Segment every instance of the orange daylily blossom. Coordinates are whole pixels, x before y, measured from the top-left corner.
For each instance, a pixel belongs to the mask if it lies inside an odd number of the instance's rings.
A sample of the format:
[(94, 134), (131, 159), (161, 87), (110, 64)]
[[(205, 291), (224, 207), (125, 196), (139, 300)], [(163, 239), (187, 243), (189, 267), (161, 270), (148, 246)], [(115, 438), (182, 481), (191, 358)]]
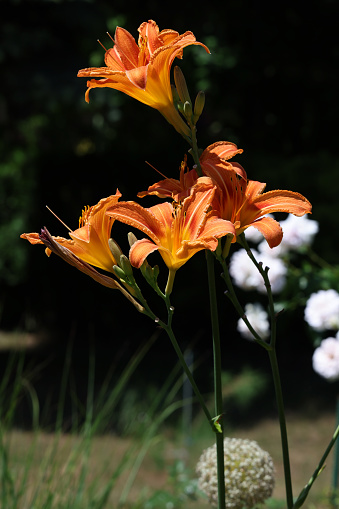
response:
[[(92, 266), (77, 256), (62, 244), (56, 241), (56, 237), (51, 236), (46, 228), (43, 228), (39, 236), (39, 240), (46, 246), (46, 251), (50, 253), (53, 252), (59, 256), (65, 261), (87, 275), (102, 285), (112, 289), (118, 289), (136, 308), (140, 312), (144, 312), (144, 308), (134, 299), (132, 295), (115, 280), (113, 278), (103, 274), (94, 269)], [(40, 243), (33, 240), (33, 243)]]
[(301, 194), (287, 190), (276, 190), (263, 192), (267, 184), (256, 181), (248, 180), (232, 171), (221, 168), (212, 167), (208, 169), (204, 168), (204, 173), (209, 176), (217, 185), (218, 190), (216, 193), (212, 206), (219, 217), (230, 221), (235, 225), (236, 235), (231, 242), (236, 242), (238, 236), (242, 233), (251, 225), (261, 232), (271, 248), (276, 247), (282, 241), (283, 235), (279, 222), (269, 217), (263, 217), (270, 213), (281, 212), (290, 213), (297, 216), (302, 216), (307, 213), (311, 213), (312, 206), (308, 200)]
[(117, 189), (116, 194), (100, 200), (98, 204), (85, 208), (79, 220), (79, 229), (69, 232), (71, 239), (66, 239), (62, 237), (55, 237), (51, 235), (46, 228), (42, 229), (40, 234), (36, 233), (23, 234), (19, 237), (26, 239), (32, 244), (44, 244), (46, 248), (45, 251), (48, 256), (53, 252), (59, 256), (65, 261), (104, 286), (114, 289), (118, 289), (141, 313), (145, 309), (133, 298), (134, 297), (114, 279), (95, 270), (93, 266), (100, 268), (113, 273), (113, 266), (117, 264), (109, 248), (108, 242), (114, 220), (105, 214), (107, 209), (118, 202), (121, 194)]
[[(302, 216), (307, 213), (311, 213), (312, 206), (306, 198), (298, 193), (286, 190), (277, 190), (263, 193), (266, 184), (248, 179), (245, 171), (240, 164), (228, 161), (231, 157), (242, 152), (237, 146), (229, 142), (218, 142), (206, 148), (200, 157), (200, 164), (204, 175), (210, 177), (217, 187), (212, 206), (218, 217), (232, 222), (235, 227), (236, 234), (231, 242), (236, 242), (238, 236), (246, 230), (249, 226), (253, 226), (261, 232), (271, 248), (275, 247), (280, 244), (283, 236), (282, 230), (278, 222), (272, 218), (262, 217), (270, 213), (279, 212), (291, 213), (297, 216)], [(180, 180), (166, 179), (155, 184), (146, 191), (138, 194), (140, 197), (155, 193), (158, 197), (183, 196), (188, 193), (197, 176), (195, 168), (184, 174), (185, 169), (182, 164)]]
[(218, 244), (218, 239), (229, 234), (234, 235), (235, 231), (234, 227), (230, 222), (221, 219), (211, 212), (211, 204), (217, 188), (209, 178), (202, 177), (198, 179), (196, 183), (191, 189), (190, 195), (184, 199), (182, 203), (173, 203), (165, 202), (147, 209), (134, 202), (121, 202), (107, 210), (107, 214), (113, 218), (139, 229), (148, 235), (152, 240), (142, 239), (135, 242), (130, 249), (130, 263), (139, 269), (148, 255), (156, 250), (158, 250), (168, 268), (174, 272), (184, 264), (197, 252), (204, 249), (214, 251)]
[(286, 190), (276, 190), (263, 193), (267, 184), (247, 179), (245, 171), (240, 164), (228, 161), (231, 157), (242, 152), (234, 144), (227, 142), (218, 142), (205, 149), (200, 158), (200, 162), (204, 176), (208, 176), (216, 183), (218, 190), (212, 205), (218, 216), (231, 222), (235, 225), (236, 235), (231, 242), (236, 242), (238, 236), (251, 225), (261, 232), (271, 248), (275, 247), (280, 244), (283, 234), (280, 224), (271, 217), (262, 217), (275, 212), (282, 212), (291, 213), (297, 216), (302, 216), (307, 213), (311, 213), (312, 206), (306, 198), (298, 193)]
[(94, 79), (87, 81), (86, 101), (89, 102), (89, 92), (92, 88), (103, 87), (108, 87), (119, 90), (143, 103), (160, 111), (168, 121), (184, 136), (189, 137), (190, 132), (188, 127), (179, 114), (174, 104), (170, 80), (170, 70), (175, 57), (182, 58), (184, 47), (191, 45), (201, 45), (209, 53), (208, 47), (197, 41), (192, 32), (188, 31), (182, 34), (170, 29), (159, 31), (158, 25), (152, 20), (140, 24), (139, 31), (138, 45), (130, 33), (121, 27), (117, 27), (113, 41), (115, 46), (105, 52), (105, 61), (106, 67), (81, 69), (78, 73), (79, 77), (104, 78), (99, 80)]
[[(117, 264), (109, 248), (108, 242), (114, 220), (110, 217), (106, 215), (106, 210), (117, 203), (122, 194), (117, 189), (116, 194), (100, 200), (96, 205), (84, 209), (79, 220), (79, 228), (69, 232), (71, 239), (66, 239), (62, 237), (52, 237), (56, 242), (66, 248), (83, 261), (98, 268), (114, 273), (113, 266)], [(20, 236), (26, 239), (32, 244), (44, 244), (38, 233), (25, 233)], [(46, 254), (50, 256), (52, 250), (47, 247)]]

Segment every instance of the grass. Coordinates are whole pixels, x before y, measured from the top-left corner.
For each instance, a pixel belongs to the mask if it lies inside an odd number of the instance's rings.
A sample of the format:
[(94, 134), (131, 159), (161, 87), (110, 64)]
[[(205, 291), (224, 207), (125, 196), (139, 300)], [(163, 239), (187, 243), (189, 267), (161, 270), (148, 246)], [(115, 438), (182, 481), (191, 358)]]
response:
[[(82, 496), (82, 503), (89, 503), (94, 493), (102, 493), (115, 475), (119, 466), (126, 456), (130, 456), (129, 467), (118, 475), (113, 489), (109, 494), (105, 507), (116, 508), (142, 443), (131, 438), (124, 438), (110, 434), (92, 437), (89, 451), (84, 441), (84, 437), (68, 434), (57, 435), (40, 431), (36, 433), (11, 429), (4, 436), (5, 447), (9, 453), (8, 466), (16, 485), (15, 490), (24, 484), (25, 495), (17, 509), (31, 508), (30, 502), (38, 486), (40, 494), (36, 501), (38, 505), (49, 492), (57, 493), (52, 507), (69, 507), (69, 499), (73, 497), (79, 483), (83, 467), (87, 464), (85, 481), (86, 487)], [(168, 432), (155, 435), (149, 445), (147, 454), (128, 494), (128, 500), (123, 507), (139, 507), (140, 500), (153, 496), (156, 490), (173, 491), (168, 471), (177, 462), (183, 461), (194, 478), (194, 466), (203, 448), (211, 444), (206, 436), (201, 443), (197, 436), (190, 447), (184, 446)], [(294, 483), (295, 495), (302, 489), (327, 444), (327, 438), (334, 425), (334, 415), (323, 414), (314, 419), (301, 414), (288, 415), (288, 422), (292, 470)], [(284, 500), (284, 488), (278, 424), (274, 419), (265, 419), (250, 428), (233, 430), (232, 435), (241, 438), (249, 438), (257, 441), (263, 449), (269, 451), (274, 460), (277, 473), (276, 486), (273, 497), (278, 500)], [(330, 507), (326, 500), (331, 479), (332, 456), (330, 456), (327, 466), (318, 479), (304, 507), (308, 509), (326, 509)], [(202, 500), (195, 502), (186, 500), (185, 508), (207, 508), (208, 504)], [(46, 507), (41, 504), (33, 507)]]
[[(0, 509), (101, 509), (110, 508), (129, 509), (201, 509), (209, 507), (207, 501), (200, 497), (195, 501), (186, 494), (197, 494), (194, 469), (201, 452), (213, 442), (209, 426), (201, 424), (203, 418), (199, 414), (193, 422), (191, 432), (183, 435), (176, 419), (174, 428), (166, 425), (168, 417), (182, 409), (182, 375), (178, 365), (173, 369), (164, 385), (153, 393), (142, 421), (138, 421), (139, 407), (129, 406), (119, 413), (125, 413), (135, 426), (129, 426), (129, 436), (106, 431), (112, 416), (126, 393), (127, 382), (135, 376), (138, 367), (153, 340), (132, 358), (112, 390), (108, 378), (94, 395), (94, 363), (90, 359), (87, 402), (83, 414), (73, 411), (77, 424), (67, 433), (62, 432), (63, 408), (66, 393), (72, 386), (69, 380), (70, 356), (66, 359), (65, 370), (61, 378), (59, 404), (55, 428), (47, 430), (40, 426), (41, 411), (34, 386), (24, 368), (23, 356), (10, 361), (0, 383)], [(311, 475), (329, 441), (335, 425), (335, 413), (310, 414), (309, 410), (287, 415), (294, 493), (296, 497)], [(227, 435), (255, 440), (272, 455), (276, 469), (276, 486), (273, 498), (265, 507), (269, 509), (285, 509), (282, 459), (278, 419), (266, 418), (257, 421), (250, 426), (229, 429)], [(331, 453), (326, 467), (317, 480), (305, 505), (305, 509), (333, 509), (329, 502), (333, 455)], [(13, 424), (13, 417), (24, 393), (29, 398), (32, 409), (32, 425), (30, 431), (17, 429)], [(239, 393), (240, 380), (234, 379), (234, 385)]]

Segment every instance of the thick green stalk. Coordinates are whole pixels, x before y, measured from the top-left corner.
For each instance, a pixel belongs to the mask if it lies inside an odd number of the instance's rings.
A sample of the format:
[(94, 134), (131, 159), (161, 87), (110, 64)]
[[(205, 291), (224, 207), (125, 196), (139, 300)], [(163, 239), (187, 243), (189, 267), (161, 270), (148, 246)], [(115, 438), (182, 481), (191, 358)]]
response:
[(219, 430), (216, 434), (217, 464), (218, 492), (218, 509), (225, 509), (226, 505), (224, 462), (224, 451), (223, 422), (222, 386), (221, 379), (221, 358), (220, 337), (216, 290), (215, 284), (214, 259), (212, 252), (206, 250), (206, 254), (208, 278), (210, 305), (212, 328), (214, 367), (214, 381), (215, 403), (215, 413), (219, 426)]
[(293, 498), (291, 476), (288, 441), (286, 423), (283, 399), (280, 377), (275, 347), (268, 351), (274, 384), (276, 400), (277, 404), (280, 428), (282, 452), (283, 452), (283, 459), (285, 483), (286, 495), (287, 509), (293, 509)]
[[(257, 334), (254, 335), (257, 342), (267, 350), (269, 356), (274, 384), (279, 420), (283, 458), (284, 471), (286, 495), (287, 509), (293, 509), (293, 497), (291, 475), (289, 453), (288, 441), (285, 414), (283, 399), (280, 376), (276, 353), (276, 319), (273, 298), (268, 273), (268, 268), (263, 268), (262, 264), (257, 261), (253, 255), (246, 241), (244, 234), (241, 234), (238, 242), (246, 249), (248, 255), (257, 268), (263, 278), (267, 292), (269, 307), (269, 312), (271, 320), (271, 337), (270, 342), (267, 346), (263, 340), (258, 341)], [(236, 303), (236, 307), (240, 312), (241, 308), (238, 309), (237, 299), (234, 301), (234, 296), (230, 299)], [(226, 277), (226, 283), (230, 284)], [(253, 328), (249, 327), (250, 331)]]
[[(334, 459), (332, 475), (332, 506), (335, 507), (336, 501), (338, 498), (338, 494), (339, 472), (339, 441), (336, 441), (334, 452)], [(339, 425), (339, 396), (337, 397), (336, 406), (336, 422), (337, 428)]]

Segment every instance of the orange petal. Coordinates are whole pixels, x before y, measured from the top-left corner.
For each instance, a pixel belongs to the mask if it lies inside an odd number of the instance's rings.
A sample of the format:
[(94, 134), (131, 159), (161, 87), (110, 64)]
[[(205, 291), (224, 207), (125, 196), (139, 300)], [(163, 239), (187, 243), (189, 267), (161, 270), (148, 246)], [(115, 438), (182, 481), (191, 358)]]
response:
[[(162, 224), (156, 216), (152, 211), (153, 207), (149, 209), (145, 209), (135, 202), (129, 201), (131, 202), (122, 202), (115, 205), (107, 210), (106, 214), (122, 222), (138, 229), (142, 231), (151, 238), (154, 242), (159, 243), (165, 232), (164, 226)], [(165, 204), (160, 204), (167, 206), (171, 207), (169, 203)], [(160, 207), (160, 205), (156, 205), (155, 207)]]
[(115, 50), (126, 70), (127, 69), (132, 69), (138, 65), (138, 61), (139, 49), (132, 35), (128, 31), (121, 27), (117, 27), (115, 33)]
[(311, 213), (312, 207), (311, 203), (302, 195), (298, 193), (286, 190), (273, 190), (263, 194), (254, 199), (253, 203), (260, 211), (262, 215), (275, 212), (282, 212), (291, 213), (297, 216), (302, 216), (307, 213)]
[(251, 224), (256, 229), (261, 232), (271, 248), (278, 246), (281, 242), (283, 237), (283, 233), (282, 229), (280, 225), (277, 221), (272, 218), (268, 217), (263, 218), (259, 219)]
[(211, 216), (206, 222), (199, 236), (200, 237), (209, 238), (209, 237), (217, 239), (230, 234), (235, 235), (235, 229), (234, 225), (230, 221), (224, 220), (215, 216)]
[(149, 254), (160, 248), (149, 239), (141, 239), (134, 243), (130, 250), (129, 257), (131, 264), (135, 267), (139, 269), (146, 258)]

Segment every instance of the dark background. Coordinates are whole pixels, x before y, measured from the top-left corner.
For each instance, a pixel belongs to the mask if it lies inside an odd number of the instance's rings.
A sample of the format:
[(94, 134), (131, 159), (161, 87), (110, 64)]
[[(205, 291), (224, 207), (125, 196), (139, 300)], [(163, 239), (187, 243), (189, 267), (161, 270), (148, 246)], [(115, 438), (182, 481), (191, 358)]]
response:
[[(338, 2), (329, 0), (314, 2), (209, 1), (202, 9), (191, 1), (164, 7), (163, 3), (147, 0), (141, 3), (109, 1), (51, 1), (2, 1), (0, 57), (2, 71), (0, 85), (0, 199), (0, 328), (4, 331), (27, 331), (44, 337), (43, 346), (26, 354), (39, 362), (49, 358), (48, 369), (41, 376), (46, 389), (61, 369), (67, 344), (72, 340), (76, 370), (80, 378), (87, 374), (89, 345), (94, 343), (99, 375), (118, 356), (122, 364), (154, 332), (154, 325), (114, 292), (100, 286), (56, 257), (47, 258), (42, 247), (34, 247), (19, 238), (20, 233), (38, 231), (45, 225), (53, 235), (67, 236), (66, 230), (45, 208), (46, 203), (71, 228), (76, 229), (82, 208), (120, 189), (124, 199), (135, 199), (137, 193), (159, 179), (146, 160), (168, 176), (176, 176), (187, 146), (159, 113), (116, 91), (105, 89), (91, 91), (89, 104), (85, 103), (86, 79), (77, 78), (77, 70), (87, 67), (103, 65), (104, 52), (97, 40), (110, 47), (107, 30), (113, 35), (116, 25), (123, 26), (137, 38), (137, 28), (144, 20), (155, 19), (160, 29), (171, 28), (181, 33), (189, 30), (212, 50), (209, 56), (198, 46), (184, 49), (184, 59), (177, 62), (184, 71), (192, 97), (202, 88), (206, 93), (206, 106), (198, 127), (199, 144), (202, 148), (220, 139), (237, 143), (245, 152), (236, 159), (245, 167), (250, 179), (267, 182), (267, 189), (290, 189), (304, 194), (313, 203), (313, 216), (321, 225), (314, 249), (330, 263), (338, 262), (338, 198), (339, 160), (337, 151), (338, 81), (339, 46), (337, 32)], [(204, 254), (199, 252), (177, 275), (173, 299), (176, 310), (175, 327), (183, 349), (194, 340), (197, 353), (206, 359), (200, 375), (211, 380), (211, 348)], [(311, 362), (313, 347), (308, 339), (301, 309), (282, 321), (280, 336), (280, 360), (289, 390), (297, 382), (312, 390), (327, 391), (329, 386), (312, 373)], [(224, 289), (220, 281), (220, 309), (223, 343), (223, 368), (235, 370), (246, 364), (267, 369), (267, 360), (259, 348), (240, 339), (235, 329), (237, 318), (223, 294)], [(175, 361), (175, 354), (163, 333), (147, 356), (145, 377), (158, 381)], [(113, 234), (126, 250), (128, 245), (119, 236), (128, 232), (123, 226), (114, 226)], [(155, 204), (155, 198), (142, 201), (143, 205)], [(243, 303), (254, 296), (242, 294)], [(6, 363), (7, 353), (1, 353), (2, 364)], [(155, 254), (151, 262), (162, 262)]]

